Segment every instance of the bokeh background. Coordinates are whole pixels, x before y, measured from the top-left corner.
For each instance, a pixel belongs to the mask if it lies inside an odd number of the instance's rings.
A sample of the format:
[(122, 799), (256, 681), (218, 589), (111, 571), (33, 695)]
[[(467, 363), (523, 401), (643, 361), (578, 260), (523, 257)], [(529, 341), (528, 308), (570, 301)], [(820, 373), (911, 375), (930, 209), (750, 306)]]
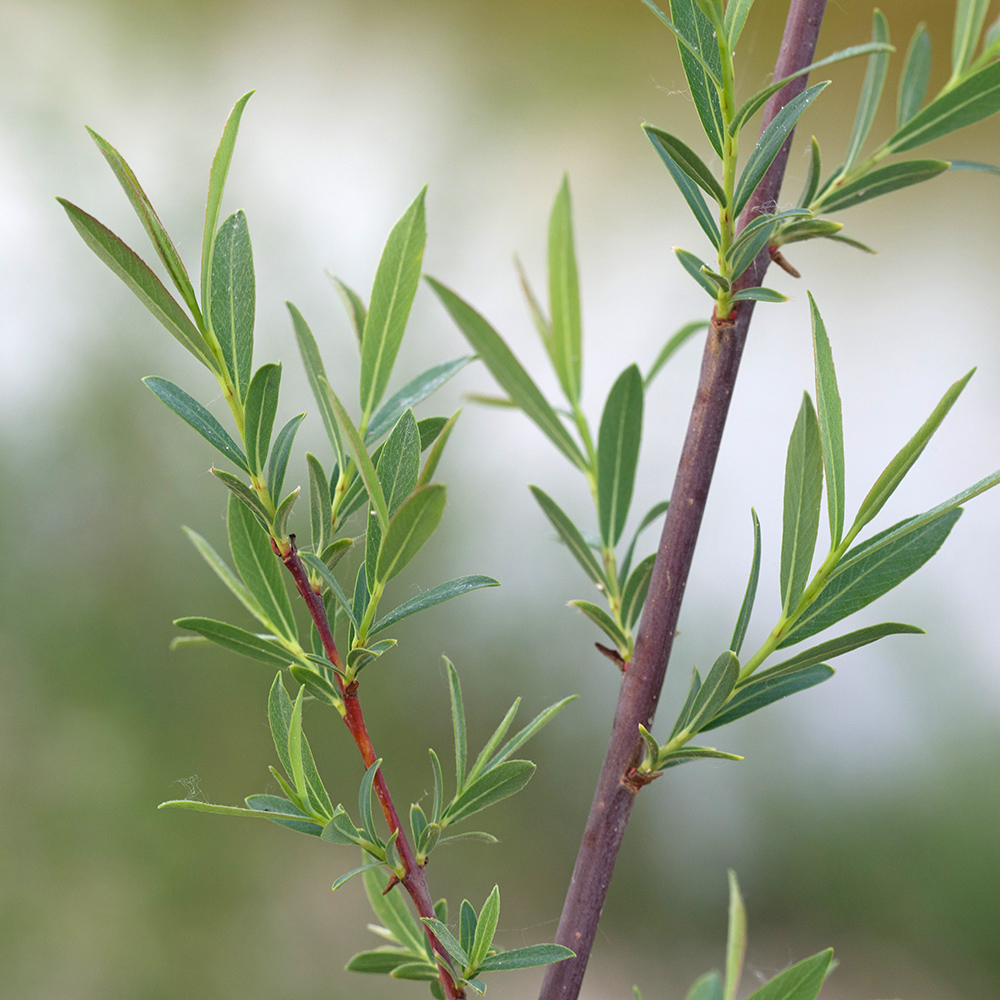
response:
[[(123, 150), (195, 271), (208, 166), (231, 103), (253, 86), (225, 203), (247, 209), (256, 250), (259, 358), (285, 360), (284, 417), (301, 410), (306, 391), (283, 301), (293, 299), (312, 323), (338, 387), (356, 380), (357, 355), (325, 267), (366, 292), (387, 230), (423, 184), (429, 182), (427, 267), (489, 315), (549, 391), (556, 389), (517, 289), (510, 256), (516, 249), (542, 287), (547, 210), (564, 171), (571, 173), (585, 311), (587, 405), (595, 421), (612, 378), (634, 358), (646, 367), (673, 329), (706, 311), (706, 299), (674, 262), (673, 243), (704, 253), (703, 238), (637, 126), (646, 118), (697, 143), (698, 126), (672, 41), (638, 0), (381, 1), (0, 0), (0, 542), (0, 997), (25, 1000), (426, 997), (425, 987), (344, 973), (351, 952), (374, 945), (360, 883), (330, 895), (330, 881), (355, 862), (348, 852), (267, 824), (155, 811), (158, 801), (190, 793), (227, 803), (270, 787), (265, 699), (271, 673), (222, 651), (167, 652), (175, 616), (202, 613), (244, 620), (179, 531), (185, 522), (224, 547), (224, 495), (207, 471), (212, 453), (141, 386), (141, 375), (165, 374), (206, 399), (213, 386), (77, 239), (52, 196), (67, 195), (144, 249), (142, 231), (82, 125), (91, 125)], [(642, 794), (615, 877), (584, 993), (588, 1000), (680, 998), (694, 976), (722, 960), (727, 866), (739, 871), (752, 922), (746, 986), (831, 943), (842, 961), (824, 997), (972, 1000), (1000, 995), (1000, 668), (996, 646), (1000, 496), (977, 499), (932, 565), (858, 619), (916, 621), (928, 635), (894, 638), (842, 660), (835, 680), (720, 732), (717, 745), (746, 754), (745, 762), (689, 764)], [(806, 288), (817, 296), (830, 330), (843, 394), (852, 506), (952, 380), (976, 364), (980, 372), (880, 521), (883, 526), (949, 496), (999, 465), (1000, 353), (997, 307), (1000, 180), (963, 172), (844, 214), (852, 234), (879, 248), (875, 258), (824, 242), (791, 251), (805, 278), (769, 277), (793, 301), (758, 308), (675, 649), (660, 726), (668, 726), (692, 663), (708, 664), (728, 640), (750, 563), (750, 504), (762, 515), (765, 549), (761, 595), (749, 642), (766, 634), (776, 610), (783, 455), (801, 391), (812, 383)], [(463, 677), (473, 740), (482, 740), (518, 693), (528, 714), (571, 691), (582, 695), (531, 747), (541, 767), (526, 793), (486, 815), (502, 846), (460, 845), (434, 855), (433, 891), (480, 904), (496, 880), (504, 892), (500, 941), (510, 947), (552, 938), (611, 719), (618, 678), (590, 644), (598, 636), (564, 603), (587, 589), (525, 489), (534, 481), (584, 517), (584, 486), (522, 416), (467, 405), (442, 467), (451, 498), (440, 540), (398, 580), (397, 597), (469, 571), (495, 574), (505, 586), (462, 598), (400, 628), (401, 647), (366, 675), (369, 722), (404, 803), (428, 792), (427, 745), (449, 756), (447, 693), (439, 655), (449, 653)], [(650, 398), (635, 511), (667, 495), (700, 354), (690, 344), (660, 378)], [(816, 132), (832, 165), (845, 144), (864, 66), (848, 64), (802, 124), (785, 197), (795, 198), (807, 165), (801, 133)], [(398, 369), (402, 375), (465, 352), (464, 343), (427, 289), (420, 291)], [(361, 766), (334, 716), (316, 709), (306, 723), (334, 800), (354, 801)], [(885, 0), (894, 39), (902, 48), (919, 19), (929, 21), (935, 44), (934, 84), (946, 78), (952, 5), (935, 0)], [(739, 52), (745, 89), (766, 81), (780, 36), (784, 4), (760, 0)], [(868, 38), (870, 9), (859, 0), (840, 0), (827, 13), (820, 54)], [(933, 152), (970, 160), (1000, 158), (997, 121), (941, 142)], [(471, 367), (422, 411), (450, 413), (467, 391), (491, 391), (489, 375)], [(532, 997), (538, 976), (520, 972), (489, 984), (497, 998)], [(311, 416), (297, 443), (325, 455), (322, 430)], [(875, 133), (890, 127), (899, 54)]]

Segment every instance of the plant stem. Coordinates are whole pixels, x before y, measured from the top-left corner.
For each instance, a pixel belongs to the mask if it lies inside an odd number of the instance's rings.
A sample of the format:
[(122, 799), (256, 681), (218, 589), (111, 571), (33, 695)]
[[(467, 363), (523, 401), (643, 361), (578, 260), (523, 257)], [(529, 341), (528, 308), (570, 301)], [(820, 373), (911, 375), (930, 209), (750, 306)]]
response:
[[(577, 957), (548, 967), (539, 1000), (575, 1000), (579, 993), (618, 852), (636, 795), (645, 781), (636, 771), (644, 753), (638, 725), (651, 726), (664, 678), (684, 592), (754, 303), (740, 301), (729, 317), (713, 316), (704, 354), (700, 378), (636, 642), (635, 653), (624, 676), (607, 751), (560, 920), (556, 942), (572, 949)], [(774, 77), (775, 81), (812, 62), (827, 0), (791, 0)], [(743, 225), (762, 211), (771, 211), (777, 201), (791, 143), (790, 135), (748, 204), (741, 221)], [(806, 76), (798, 77), (771, 98), (765, 108), (762, 128), (767, 126), (782, 107), (806, 87)], [(770, 260), (766, 247), (736, 284), (742, 288), (759, 284)]]
[[(420, 917), (434, 918), (435, 914), (423, 867), (417, 862), (401, 823), (381, 767), (375, 775), (374, 788), (390, 832), (399, 834), (394, 844), (405, 872), (399, 882), (410, 896)], [(327, 658), (341, 670), (343, 666), (329, 623), (322, 597), (309, 583), (308, 574), (297, 552), (295, 536), (291, 535), (287, 553), (281, 553), (273, 546), (289, 571), (316, 627)], [(357, 693), (357, 682), (345, 685), (338, 673), (335, 677), (344, 705), (343, 717), (367, 768), (378, 759), (368, 732)], [(443, 963), (439, 960), (439, 977), (447, 1000), (462, 1000), (466, 994), (455, 982)], [(447, 952), (429, 928), (424, 925), (424, 930), (435, 952), (446, 957)]]

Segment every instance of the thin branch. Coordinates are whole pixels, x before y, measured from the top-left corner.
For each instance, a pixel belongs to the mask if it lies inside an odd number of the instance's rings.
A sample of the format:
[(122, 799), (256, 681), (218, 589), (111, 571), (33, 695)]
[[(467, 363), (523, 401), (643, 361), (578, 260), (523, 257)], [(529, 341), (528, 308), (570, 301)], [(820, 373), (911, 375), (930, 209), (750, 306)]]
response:
[[(397, 834), (395, 849), (404, 868), (404, 875), (399, 881), (410, 896), (420, 917), (435, 918), (435, 913), (424, 870), (418, 863), (401, 823), (381, 767), (374, 778), (374, 788), (390, 831)], [(312, 587), (299, 555), (292, 534), (287, 553), (281, 553), (272, 540), (272, 546), (291, 574), (297, 589), (305, 602), (323, 645), (327, 658), (338, 667), (342, 665), (321, 596)], [(367, 769), (378, 759), (368, 732), (357, 693), (357, 684), (344, 685), (338, 673), (336, 680), (345, 708), (344, 720), (359, 750)], [(466, 995), (454, 980), (443, 962), (438, 960), (439, 978), (447, 1000), (462, 1000)], [(447, 951), (429, 928), (424, 924), (424, 930), (435, 952), (447, 960)]]
[[(653, 571), (633, 657), (623, 679), (609, 743), (561, 917), (556, 942), (572, 949), (577, 957), (548, 967), (539, 1000), (577, 1000), (625, 828), (642, 782), (635, 771), (644, 749), (637, 726), (651, 727), (672, 647), (678, 617), (754, 304), (739, 301), (731, 317), (712, 319), (690, 420)], [(773, 79), (779, 79), (812, 62), (827, 0), (791, 0), (785, 31)], [(777, 203), (791, 141), (790, 135), (748, 205), (742, 223)], [(787, 102), (806, 87), (806, 76), (795, 79), (770, 99), (764, 111), (764, 128)], [(770, 260), (766, 247), (736, 285), (743, 288), (759, 284)]]

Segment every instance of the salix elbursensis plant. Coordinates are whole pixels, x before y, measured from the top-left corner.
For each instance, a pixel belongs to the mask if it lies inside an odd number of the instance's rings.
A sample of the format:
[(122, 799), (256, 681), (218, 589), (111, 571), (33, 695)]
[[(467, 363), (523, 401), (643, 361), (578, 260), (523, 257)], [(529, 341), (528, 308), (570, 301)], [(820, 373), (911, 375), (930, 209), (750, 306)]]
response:
[[(520, 700), (516, 701), (474, 760), (468, 758), (464, 710), (458, 674), (446, 660), (454, 732), (455, 784), (449, 797), (439, 756), (431, 749), (432, 801), (410, 805), (408, 831), (402, 824), (366, 727), (359, 698), (362, 671), (397, 645), (387, 634), (400, 620), (469, 591), (498, 583), (488, 576), (465, 576), (434, 586), (388, 611), (380, 609), (388, 586), (430, 538), (443, 516), (446, 488), (432, 478), (458, 415), (417, 419), (412, 410), (471, 360), (469, 355), (430, 368), (385, 398), (420, 276), (425, 239), (424, 191), (408, 208), (387, 239), (367, 307), (358, 294), (334, 279), (344, 299), (360, 353), (359, 420), (354, 421), (329, 382), (316, 341), (301, 313), (289, 303), (294, 332), (332, 452), (332, 475), (311, 453), (306, 456), (309, 477), (311, 545), (300, 547), (287, 525), (300, 488), (283, 493), (284, 478), (294, 438), (305, 414), (299, 413), (274, 434), (282, 366), (270, 362), (253, 370), (255, 291), (253, 259), (246, 218), (241, 210), (218, 224), (224, 186), (248, 94), (237, 103), (226, 125), (210, 174), (202, 256), (200, 300), (170, 238), (124, 158), (98, 134), (90, 133), (124, 189), (181, 299), (180, 303), (147, 265), (103, 224), (67, 201), (60, 200), (83, 239), (216, 379), (231, 412), (235, 439), (200, 401), (167, 379), (150, 376), (143, 381), (166, 405), (210, 442), (237, 471), (211, 470), (229, 490), (228, 536), (235, 573), (203, 537), (186, 528), (194, 546), (264, 632), (202, 617), (180, 618), (175, 624), (196, 634), (178, 642), (210, 642), (278, 669), (266, 703), (280, 769), (269, 769), (282, 794), (251, 794), (242, 808), (186, 799), (162, 805), (225, 815), (261, 817), (328, 842), (361, 850), (363, 864), (335, 880), (334, 889), (361, 873), (386, 946), (353, 956), (348, 969), (428, 982), (434, 997), (456, 1000), (469, 988), (484, 992), (484, 973), (549, 964), (573, 955), (566, 947), (542, 944), (502, 952), (494, 943), (501, 902), (495, 887), (478, 912), (467, 899), (459, 907), (457, 933), (449, 930), (447, 901), (432, 902), (423, 869), (434, 848), (465, 837), (494, 842), (489, 833), (454, 828), (527, 785), (536, 765), (512, 756), (571, 699), (554, 704), (508, 738)], [(318, 772), (302, 725), (307, 701), (333, 707), (347, 724), (364, 762), (356, 822), (341, 803), (334, 806)], [(344, 533), (346, 522), (365, 507), (362, 563), (350, 588), (335, 575), (339, 562), (358, 540)], [(282, 562), (307, 606), (312, 623), (308, 640), (302, 639), (285, 583)], [(372, 792), (382, 808), (385, 830), (375, 821)], [(417, 916), (404, 903), (396, 884), (410, 894)], [(293, 698), (285, 685), (284, 672), (298, 686)]]
[[(766, 254), (797, 276), (779, 250), (783, 245), (822, 237), (869, 249), (841, 232), (843, 225), (822, 216), (931, 178), (949, 169), (1000, 170), (985, 164), (927, 159), (885, 162), (890, 158), (986, 118), (1000, 109), (1000, 21), (980, 41), (988, 6), (986, 0), (958, 0), (950, 78), (938, 94), (926, 102), (931, 44), (924, 26), (918, 27), (907, 52), (898, 90), (896, 130), (871, 153), (861, 158), (883, 91), (891, 47), (885, 17), (876, 9), (872, 40), (811, 63), (737, 103), (735, 51), (753, 0), (672, 0), (669, 14), (643, 0), (674, 35), (696, 110), (722, 171), (716, 172), (680, 138), (649, 124), (642, 126), (717, 255), (711, 266), (689, 251), (674, 248), (681, 265), (714, 300), (713, 324), (724, 324), (741, 301), (782, 302), (786, 296), (745, 279), (756, 258)], [(736, 754), (691, 744), (693, 738), (830, 678), (829, 660), (890, 635), (923, 632), (917, 626), (888, 622), (845, 633), (761, 670), (773, 653), (815, 636), (884, 595), (931, 559), (958, 520), (965, 502), (1000, 483), (999, 471), (943, 502), (859, 542), (859, 535), (881, 511), (963, 390), (973, 372), (954, 382), (914, 436), (897, 452), (849, 522), (845, 507), (845, 464), (841, 406), (831, 345), (818, 308), (810, 295), (817, 404), (805, 393), (789, 442), (786, 467), (777, 620), (760, 649), (740, 659), (757, 589), (761, 552), (760, 522), (752, 512), (754, 543), (750, 577), (731, 639), (704, 678), (695, 667), (688, 694), (665, 741), (638, 725), (645, 752), (625, 780), (640, 788), (670, 768), (697, 758), (742, 759)], [(676, 350), (709, 322), (690, 322), (669, 339), (644, 376), (636, 364), (625, 368), (608, 393), (595, 437), (581, 408), (582, 322), (568, 183), (563, 182), (550, 217), (548, 235), (549, 314), (545, 313), (522, 272), (521, 280), (531, 314), (568, 404), (551, 404), (488, 321), (450, 289), (431, 281), (446, 308), (507, 395), (495, 401), (521, 409), (583, 475), (594, 501), (597, 532), (575, 524), (546, 492), (534, 485), (532, 491), (558, 536), (606, 601), (606, 609), (586, 599), (569, 602), (595, 623), (613, 645), (595, 644), (626, 673), (635, 652), (635, 632), (650, 586), (655, 554), (634, 563), (638, 535), (668, 509), (664, 500), (642, 516), (622, 552), (619, 548), (628, 519), (642, 432), (643, 398), (656, 374)], [(822, 183), (819, 147), (814, 137), (807, 184), (797, 207), (785, 209), (773, 202), (738, 229), (738, 222), (800, 117), (830, 82), (818, 82), (791, 99), (768, 121), (748, 155), (740, 160), (740, 138), (759, 110), (791, 81), (838, 61), (867, 55), (868, 67), (853, 130), (842, 163)], [(725, 991), (718, 978), (698, 980), (690, 1000), (733, 1000), (737, 981), (728, 976)], [(829, 524), (829, 549), (814, 569), (824, 484)], [(822, 971), (783, 996), (812, 1000), (823, 981)], [(542, 996), (575, 996), (579, 976), (571, 984), (548, 982)], [(592, 857), (603, 852), (605, 883), (613, 866), (616, 847), (589, 844)], [(591, 817), (598, 830), (604, 805), (597, 795)], [(565, 909), (560, 932), (574, 920)], [(800, 964), (813, 969), (821, 955)], [(770, 983), (758, 995), (772, 997)]]

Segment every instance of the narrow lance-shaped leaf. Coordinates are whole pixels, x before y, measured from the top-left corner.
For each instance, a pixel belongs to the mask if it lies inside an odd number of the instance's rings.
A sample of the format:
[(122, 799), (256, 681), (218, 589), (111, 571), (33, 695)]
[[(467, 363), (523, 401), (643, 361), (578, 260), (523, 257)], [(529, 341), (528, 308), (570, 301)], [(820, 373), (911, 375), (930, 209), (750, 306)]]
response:
[(341, 586), (325, 563), (312, 553), (303, 553), (302, 558), (321, 579), (324, 585), (329, 587), (334, 597), (347, 614), (356, 629), (360, 628), (359, 620), (355, 614), (353, 603), (348, 598)]
[(653, 380), (679, 348), (698, 331), (707, 328), (709, 324), (704, 320), (697, 320), (686, 324), (670, 337), (658, 355), (644, 379), (644, 389), (648, 389)]
[(519, 279), (533, 322), (551, 360), (552, 357), (552, 338), (551, 323), (545, 315), (539, 302), (531, 286), (520, 258), (515, 254), (514, 263)]
[(218, 373), (218, 367), (201, 335), (180, 306), (148, 266), (122, 241), (100, 222), (65, 199), (57, 198), (85, 243), (106, 266), (115, 273), (162, 325), (188, 350), (211, 371)]
[(622, 630), (620, 625), (602, 608), (588, 601), (570, 601), (569, 606), (581, 612), (595, 624), (616, 646), (623, 659), (627, 659), (632, 654), (628, 638)]
[(360, 785), (358, 808), (362, 826), (369, 840), (374, 844), (380, 843), (375, 827), (371, 800), (375, 776), (382, 764), (383, 759), (379, 758), (368, 767)]
[(422, 468), (417, 483), (421, 487), (431, 481), (442, 456), (456, 422), (462, 411), (459, 409), (446, 420), (439, 434), (432, 445)]
[(672, 248), (681, 265), (689, 274), (712, 298), (716, 298), (723, 289), (721, 284), (706, 273), (707, 269), (706, 263), (694, 254), (676, 246)]
[(745, 907), (735, 874), (731, 869), (728, 874), (729, 878), (729, 913), (724, 1000), (735, 1000), (737, 990), (742, 973), (747, 941), (747, 923)]
[(673, 158), (659, 139), (659, 130), (651, 126), (643, 125), (644, 130), (702, 229), (708, 237), (714, 247), (718, 248), (720, 241), (720, 235), (717, 223), (698, 187)]
[(281, 429), (276, 436), (268, 464), (268, 489), (273, 499), (277, 503), (281, 492), (293, 442), (298, 428), (306, 414), (303, 412), (291, 418)]
[(917, 114), (926, 96), (931, 66), (931, 40), (925, 24), (921, 22), (917, 27), (909, 45), (900, 79), (897, 100), (897, 129), (902, 127)]
[(306, 453), (310, 490), (310, 510), (311, 536), (314, 553), (321, 556), (326, 546), (327, 537), (331, 529), (331, 494), (325, 472), (319, 460), (310, 453)]
[(750, 509), (753, 522), (754, 544), (751, 569), (746, 589), (730, 646), (732, 650), (736, 655), (740, 653), (752, 612), (755, 600), (759, 577), (761, 550), (761, 535), (759, 519), (754, 509)]
[(399, 419), (388, 438), (380, 454), (376, 470), (385, 497), (388, 515), (392, 518), (403, 502), (411, 493), (416, 486), (420, 468), (420, 437), (413, 411), (408, 408)]
[(422, 917), (422, 922), (433, 931), (438, 940), (458, 967), (463, 968), (470, 966), (469, 957), (459, 942), (443, 922), (435, 918)]
[(254, 375), (246, 394), (245, 438), (248, 460), (253, 474), (262, 475), (267, 461), (280, 390), (281, 364), (268, 363), (260, 367)]
[(202, 270), (201, 279), (202, 305), (208, 319), (210, 315), (209, 307), (212, 300), (211, 288), (213, 279), (213, 261), (216, 232), (223, 193), (230, 166), (242, 115), (246, 104), (254, 91), (250, 91), (237, 101), (228, 119), (211, 167), (202, 248)]
[(450, 824), (461, 821), (518, 792), (527, 784), (535, 770), (535, 766), (531, 761), (515, 760), (507, 760), (482, 775), (476, 782), (469, 784), (457, 798), (445, 809), (444, 820)]
[(349, 317), (360, 351), (367, 314), (367, 309), (361, 297), (340, 279), (333, 275), (328, 273), (330, 278), (342, 300)]
[(286, 302), (293, 324), (294, 331), (309, 383), (329, 439), (335, 453), (337, 464), (343, 469), (345, 462), (345, 454), (332, 401), (325, 369), (314, 337), (308, 325), (297, 308), (290, 302)]
[(568, 175), (564, 177), (550, 216), (548, 239), (548, 256), (552, 357), (557, 376), (570, 403), (577, 404), (580, 395), (582, 355), (582, 327), (579, 285), (575, 252)]
[(460, 942), (464, 950), (468, 953), (473, 948), (478, 919), (474, 908), (468, 900), (463, 900), (460, 910), (459, 920), (460, 934)]
[(632, 629), (638, 620), (647, 596), (656, 554), (654, 553), (642, 560), (629, 578), (623, 592), (622, 599), (621, 616), (627, 628)]
[(508, 740), (494, 755), (487, 764), (487, 770), (491, 769), (504, 760), (531, 738), (554, 718), (567, 705), (578, 698), (577, 694), (563, 699), (540, 712), (532, 721)]
[(120, 153), (96, 132), (89, 128), (88, 132), (115, 174), (147, 233), (156, 251), (189, 309), (198, 321), (201, 314), (190, 278), (174, 245), (132, 170)]
[(179, 387), (168, 380), (153, 376), (146, 376), (142, 381), (165, 405), (189, 424), (221, 453), (245, 472), (249, 473), (246, 457), (243, 452), (217, 419), (200, 403)]
[[(888, 67), (889, 55), (886, 51), (872, 54), (869, 58), (856, 117), (842, 169), (845, 174), (849, 172), (856, 161), (871, 128), (880, 100)], [(874, 9), (873, 14), (872, 42), (889, 43), (889, 35), (887, 22), (880, 10)]]
[(751, 995), (747, 1000), (815, 1000), (824, 982), (833, 953), (830, 949), (795, 964), (762, 986)]
[(631, 501), (642, 433), (643, 397), (643, 382), (638, 367), (633, 364), (624, 370), (610, 390), (602, 417), (598, 436), (597, 475), (598, 510), (602, 540), (611, 548), (618, 543), (625, 525)]
[(456, 798), (461, 792), (465, 783), (467, 744), (466, 726), (464, 710), (464, 706), (458, 674), (453, 664), (447, 657), (443, 657), (448, 677), (453, 729), (456, 775)]
[(916, 433), (893, 458), (864, 499), (850, 531), (850, 537), (855, 537), (859, 530), (876, 516), (915, 462), (975, 372), (973, 368), (962, 378), (950, 386), (931, 414)]
[(902, 152), (919, 146), (988, 117), (1000, 110), (1000, 62), (993, 62), (967, 77), (964, 81), (934, 100), (912, 118), (892, 136), (888, 144), (890, 152)]
[(755, 679), (789, 673), (840, 656), (891, 635), (902, 634), (924, 634), (924, 630), (916, 626), (899, 623), (882, 623), (863, 628), (828, 641), (806, 650), (755, 675)]
[(623, 586), (628, 577), (636, 544), (642, 532), (669, 509), (669, 501), (664, 500), (657, 503), (646, 513), (637, 528), (630, 543), (620, 567), (619, 584)]
[(483, 960), (478, 968), (480, 972), (501, 971), (529, 968), (548, 965), (575, 957), (575, 953), (570, 949), (557, 944), (538, 944), (499, 953)]
[(785, 613), (791, 613), (798, 605), (808, 579), (817, 536), (823, 481), (823, 454), (819, 428), (814, 410), (808, 394), (804, 394), (802, 404), (790, 439), (786, 461), (780, 577), (782, 608)]
[(730, 700), (701, 731), (708, 731), (718, 728), (784, 698), (817, 685), (833, 676), (834, 669), (824, 664), (816, 664), (781, 675), (762, 674), (754, 677), (744, 685), (736, 689)]
[(472, 968), (478, 968), (485, 958), (491, 946), (498, 922), (500, 907), (499, 887), (495, 885), (483, 906), (478, 917), (473, 944), (469, 954)]
[(658, 150), (662, 147), (686, 175), (721, 206), (726, 204), (725, 192), (709, 168), (695, 152), (678, 138), (652, 125), (643, 125), (644, 130)]
[(212, 330), (220, 346), (229, 376), (240, 400), (246, 399), (251, 378), (255, 308), (255, 281), (251, 244), (245, 214), (240, 210), (223, 222), (215, 239), (212, 261), (211, 300), (206, 305), (210, 312)]
[(196, 617), (179, 618), (173, 622), (176, 626), (194, 631), (215, 643), (234, 652), (279, 668), (287, 666), (296, 658), (279, 643), (271, 639), (255, 635), (242, 628), (208, 618)]
[(734, 199), (733, 211), (736, 216), (742, 211), (753, 192), (757, 188), (781, 147), (804, 111), (830, 82), (824, 81), (809, 88), (788, 102), (765, 129), (749, 158), (739, 178)]
[(402, 338), (419, 282), (426, 235), (425, 212), (425, 189), (423, 189), (394, 227), (387, 241), (376, 273), (362, 340), (361, 357), (360, 397), (362, 411), (362, 427), (366, 426), (370, 416), (384, 394)]
[(811, 140), (809, 168), (803, 190), (798, 203), (800, 207), (808, 207), (812, 205), (819, 186), (821, 174), (821, 151), (817, 140), (814, 135)]
[(401, 506), (389, 525), (383, 539), (377, 565), (377, 579), (384, 584), (400, 572), (426, 542), (439, 523), (444, 510), (446, 495), (445, 487), (440, 484), (430, 484), (420, 488)]
[(845, 467), (841, 402), (831, 348), (825, 326), (811, 293), (809, 293), (812, 327), (819, 429), (822, 445), (832, 549), (842, 540), (845, 515)]
[(758, 287), (744, 288), (731, 295), (731, 301), (735, 302), (742, 301), (758, 301), (770, 303), (782, 303), (788, 301), (788, 297), (783, 294), (772, 289), (756, 286)]
[(726, 7), (724, 21), (730, 48), (735, 49), (747, 18), (755, 0), (730, 0)]
[(467, 339), (513, 402), (525, 412), (573, 464), (585, 472), (588, 467), (586, 459), (558, 416), (499, 335), (481, 315), (454, 293), (434, 279), (427, 277), (428, 282)]
[(533, 485), (529, 488), (561, 539), (565, 543), (576, 560), (595, 584), (599, 587), (606, 586), (603, 571), (592, 550), (577, 527), (553, 500), (541, 489)]
[(245, 507), (249, 510), (264, 532), (270, 532), (271, 515), (261, 502), (257, 493), (249, 486), (237, 477), (223, 470), (212, 467), (210, 470), (211, 474), (221, 481), (239, 501)]
[(375, 622), (368, 635), (373, 635), (396, 624), (400, 620), (472, 590), (500, 585), (498, 581), (491, 577), (482, 575), (473, 575), (455, 579), (427, 590), (394, 609)]
[(277, 630), (259, 602), (243, 582), (236, 577), (212, 546), (201, 536), (189, 528), (183, 527), (185, 533), (202, 557), (226, 586), (251, 614), (270, 630), (276, 632)]
[(695, 695), (683, 728), (693, 734), (702, 731), (725, 703), (734, 689), (739, 673), (739, 660), (732, 651), (725, 651), (719, 656)]
[(701, 976), (693, 983), (687, 995), (685, 1000), (723, 1000), (723, 984), (718, 972), (712, 971)]
[(954, 28), (952, 55), (952, 81), (960, 78), (972, 60), (989, 7), (989, 0), (958, 0)]
[(931, 159), (921, 159), (897, 162), (870, 171), (851, 183), (831, 188), (817, 203), (817, 208), (825, 212), (840, 211), (891, 192), (929, 180), (949, 169), (950, 161)]

